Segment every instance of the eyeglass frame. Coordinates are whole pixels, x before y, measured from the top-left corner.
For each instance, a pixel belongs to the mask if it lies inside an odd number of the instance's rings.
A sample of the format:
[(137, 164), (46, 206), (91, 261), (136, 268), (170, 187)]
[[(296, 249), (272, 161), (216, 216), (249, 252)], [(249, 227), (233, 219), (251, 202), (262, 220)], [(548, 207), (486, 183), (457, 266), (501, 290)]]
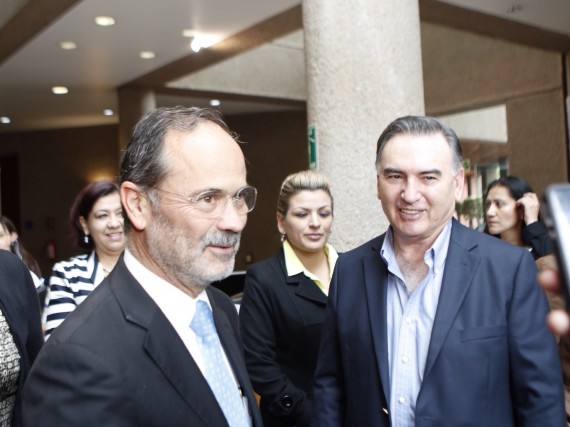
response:
[[(206, 219), (216, 219), (221, 217), (227, 206), (228, 200), (232, 198), (232, 203), (239, 215), (246, 215), (254, 209), (256, 204), (258, 191), (254, 186), (246, 185), (237, 190), (236, 193), (232, 195), (224, 194), (224, 201), (219, 213), (215, 215), (211, 216), (213, 212), (206, 212), (196, 207), (195, 205), (201, 197), (208, 194), (225, 193), (224, 191), (218, 190), (208, 190), (201, 192), (195, 196), (185, 196), (154, 186), (147, 187), (147, 190), (155, 190), (175, 197), (176, 198), (192, 207), (194, 211), (204, 215)], [(252, 189), (254, 195), (251, 209), (244, 199), (244, 204), (247, 208), (247, 212), (240, 212), (236, 204), (239, 200), (239, 194), (246, 189)]]

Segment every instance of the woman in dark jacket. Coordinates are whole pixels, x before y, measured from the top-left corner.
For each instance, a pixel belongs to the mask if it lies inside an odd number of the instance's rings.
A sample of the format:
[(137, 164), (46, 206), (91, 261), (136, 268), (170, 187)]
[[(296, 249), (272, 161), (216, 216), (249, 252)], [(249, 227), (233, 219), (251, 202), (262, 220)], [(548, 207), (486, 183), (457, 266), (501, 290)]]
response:
[(497, 179), (488, 185), (485, 203), (486, 232), (517, 246), (527, 247), (535, 259), (545, 256), (553, 252), (553, 248), (546, 227), (540, 220), (540, 201), (526, 180), (515, 176), (508, 176)]
[(275, 256), (250, 266), (246, 274), (244, 292), (240, 310), (240, 325), (244, 343), (246, 364), (254, 389), (260, 396), (260, 407), (265, 427), (308, 426), (312, 408), (312, 379), (317, 361), (319, 344), (327, 300), (328, 288), (337, 257), (335, 250), (327, 243), (333, 219), (333, 200), (325, 176), (313, 171), (304, 171), (288, 176), (282, 185), (277, 205), (277, 225), (282, 237), (282, 246)]
[(44, 342), (41, 327), (39, 302), (30, 272), (24, 263), (13, 254), (4, 250), (0, 250), (0, 426), (20, 427), (21, 423), (21, 392), (30, 368)]

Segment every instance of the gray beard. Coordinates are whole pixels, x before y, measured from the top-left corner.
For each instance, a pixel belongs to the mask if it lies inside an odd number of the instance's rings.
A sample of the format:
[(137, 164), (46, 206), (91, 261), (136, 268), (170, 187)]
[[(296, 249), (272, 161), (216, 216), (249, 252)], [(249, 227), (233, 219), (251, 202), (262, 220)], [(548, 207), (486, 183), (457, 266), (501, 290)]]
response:
[[(235, 263), (235, 256), (239, 248), (241, 233), (223, 232), (211, 232), (197, 242), (193, 242), (184, 234), (177, 231), (163, 214), (158, 210), (154, 212), (155, 218), (152, 224), (148, 229), (147, 240), (149, 254), (152, 258), (168, 277), (173, 277), (187, 288), (195, 290), (203, 290), (213, 282), (221, 280), (229, 276), (233, 271)], [(212, 244), (233, 245), (233, 251), (229, 254), (218, 257), (219, 262), (215, 265), (206, 262), (201, 258), (207, 246)]]

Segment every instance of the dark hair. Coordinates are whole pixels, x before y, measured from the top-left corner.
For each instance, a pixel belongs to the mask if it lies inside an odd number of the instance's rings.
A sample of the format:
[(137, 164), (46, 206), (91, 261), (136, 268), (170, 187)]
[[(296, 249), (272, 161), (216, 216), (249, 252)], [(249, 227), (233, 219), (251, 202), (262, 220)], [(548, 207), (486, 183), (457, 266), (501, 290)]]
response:
[[(29, 269), (37, 276), (41, 278), (42, 276), (41, 270), (38, 263), (34, 257), (28, 252), (20, 241), (19, 242), (19, 236), (11, 245), (11, 251), (23, 261)], [(10, 234), (12, 233), (19, 234), (15, 225), (9, 218), (5, 216), (0, 216), (0, 223)]]
[(492, 188), (497, 186), (501, 186), (505, 187), (508, 191), (511, 197), (517, 200), (521, 198), (526, 193), (534, 193), (533, 189), (528, 182), (524, 179), (520, 177), (516, 176), (505, 176), (507, 177), (502, 177), (493, 181), (487, 186), (486, 195)]
[(83, 188), (76, 197), (70, 211), (69, 219), (72, 232), (72, 237), (75, 244), (81, 248), (92, 250), (94, 246), (93, 240), (90, 238), (85, 242), (83, 229), (79, 221), (80, 216), (87, 219), (95, 203), (102, 197), (115, 193), (119, 193), (119, 187), (116, 182), (106, 180), (92, 182)]
[[(526, 193), (534, 193), (533, 189), (528, 182), (524, 179), (520, 177), (516, 176), (505, 176), (507, 177), (502, 177), (491, 182), (487, 187), (486, 192), (484, 198), (484, 212), (486, 212), (486, 202), (489, 191), (493, 188), (499, 186), (506, 188), (509, 194), (515, 201), (521, 198)], [(486, 223), (484, 231), (489, 234), (488, 227)], [(521, 230), (525, 226), (524, 221), (521, 221)]]
[[(201, 124), (210, 122), (219, 126), (237, 141), (236, 135), (231, 132), (222, 118), (220, 111), (204, 108), (176, 106), (159, 108), (144, 115), (137, 124), (122, 156), (120, 171), (120, 183), (130, 181), (146, 190), (156, 186), (164, 179), (168, 172), (166, 162), (163, 157), (163, 150), (165, 138), (168, 132), (172, 130), (190, 132), (194, 130)], [(124, 211), (125, 230), (130, 227), (130, 220)], [(155, 194), (149, 193), (150, 202), (155, 204), (156, 200), (152, 198)]]
[(462, 166), (462, 153), (460, 144), (457, 136), (454, 130), (432, 117), (422, 116), (405, 116), (397, 119), (390, 123), (385, 129), (380, 136), (377, 143), (375, 168), (378, 169), (383, 151), (388, 141), (394, 137), (401, 134), (422, 135), (427, 135), (442, 134), (448, 143), (452, 151), (453, 157), (453, 168), (456, 173)]

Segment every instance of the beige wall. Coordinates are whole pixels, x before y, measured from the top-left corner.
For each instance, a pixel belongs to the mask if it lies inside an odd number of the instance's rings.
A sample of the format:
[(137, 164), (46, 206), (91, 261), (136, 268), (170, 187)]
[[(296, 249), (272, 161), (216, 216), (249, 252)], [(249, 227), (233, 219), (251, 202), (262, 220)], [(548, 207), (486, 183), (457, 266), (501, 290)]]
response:
[(568, 156), (566, 148), (567, 141), (564, 120), (563, 77), (563, 56), (558, 53), (529, 47), (432, 24), (423, 23), (422, 28), (422, 40), (426, 112), (434, 116), (499, 104), (506, 104), (509, 147), (509, 173), (525, 177), (539, 194), (549, 183), (566, 181), (568, 176)]
[(561, 89), (531, 95), (512, 99), (507, 102), (507, 116), (510, 151), (508, 155), (511, 174), (525, 177), (537, 192), (541, 195), (548, 184), (555, 182), (563, 182), (567, 180), (568, 160), (566, 154), (566, 140), (564, 124), (564, 97)]

